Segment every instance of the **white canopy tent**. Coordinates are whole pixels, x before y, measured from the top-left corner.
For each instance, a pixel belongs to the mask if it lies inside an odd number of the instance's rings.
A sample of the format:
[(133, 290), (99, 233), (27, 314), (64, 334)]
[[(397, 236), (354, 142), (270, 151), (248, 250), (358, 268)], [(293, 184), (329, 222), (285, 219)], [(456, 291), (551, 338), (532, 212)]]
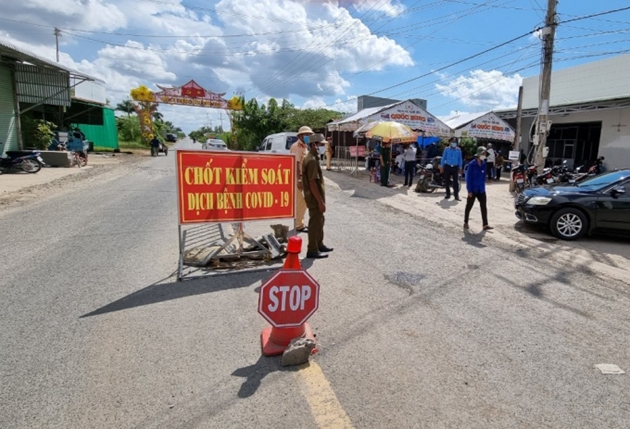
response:
[(456, 137), (466, 137), (481, 138), (513, 142), (515, 137), (515, 133), (508, 123), (498, 117), (495, 113), (491, 112), (473, 113), (459, 114), (447, 117), (440, 117), (444, 122), (454, 130)]
[(410, 100), (405, 101), (381, 107), (370, 108), (364, 109), (346, 118), (327, 124), (328, 131), (354, 132), (364, 124), (375, 121), (393, 121), (401, 123), (415, 130), (420, 130), (424, 131), (426, 136), (449, 137), (453, 135), (453, 130), (441, 120), (415, 104)]

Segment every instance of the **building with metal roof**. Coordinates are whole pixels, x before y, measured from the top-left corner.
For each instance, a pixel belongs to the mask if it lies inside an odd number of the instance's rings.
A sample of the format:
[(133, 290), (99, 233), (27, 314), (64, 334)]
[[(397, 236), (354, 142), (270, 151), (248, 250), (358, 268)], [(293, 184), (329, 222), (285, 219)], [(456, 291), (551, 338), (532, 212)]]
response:
[[(605, 165), (609, 168), (630, 167), (630, 53), (560, 70), (554, 71), (552, 75), (549, 114), (552, 125), (548, 138), (549, 158), (554, 161), (567, 160), (574, 165), (589, 165), (600, 156), (605, 156)], [(523, 104), (521, 140), (523, 148), (530, 154), (533, 148), (532, 142), (539, 102), (539, 75), (523, 79)], [(516, 122), (516, 110), (503, 110), (494, 113), (514, 126)]]
[(22, 122), (28, 119), (43, 119), (56, 123), (60, 129), (78, 125), (105, 126), (104, 118), (108, 113), (102, 108), (106, 105), (105, 82), (92, 76), (54, 62), (16, 45), (5, 38), (0, 38), (0, 143), (3, 143), (0, 153), (29, 147), (29, 142), (23, 142)]

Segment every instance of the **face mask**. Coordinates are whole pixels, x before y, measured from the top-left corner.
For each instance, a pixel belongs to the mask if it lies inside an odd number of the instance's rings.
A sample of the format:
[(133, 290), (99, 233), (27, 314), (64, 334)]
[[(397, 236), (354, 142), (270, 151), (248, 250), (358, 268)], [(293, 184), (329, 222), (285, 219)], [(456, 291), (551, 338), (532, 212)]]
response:
[(479, 157), (482, 161), (486, 159), (486, 156), (484, 155), (482, 155)]
[(457, 147), (457, 143), (453, 142), (452, 141), (451, 146), (452, 148), (456, 148)]
[(309, 136), (305, 136), (303, 137), (303, 141), (305, 144), (309, 144), (310, 140)]

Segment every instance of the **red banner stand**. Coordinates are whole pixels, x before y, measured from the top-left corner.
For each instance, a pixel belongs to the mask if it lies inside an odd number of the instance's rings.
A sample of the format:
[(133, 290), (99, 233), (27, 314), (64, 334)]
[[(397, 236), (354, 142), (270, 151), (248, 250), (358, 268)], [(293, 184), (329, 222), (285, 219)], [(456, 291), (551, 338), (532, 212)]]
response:
[[(285, 350), (292, 340), (298, 338), (306, 338), (310, 339), (316, 343), (316, 339), (311, 326), (307, 321), (298, 327), (282, 328), (278, 328), (270, 326), (262, 330), (261, 336), (262, 350), (263, 355), (268, 356), (274, 356), (283, 354)], [(302, 238), (295, 236), (289, 238), (287, 249), (287, 257), (284, 264), (283, 269), (302, 269), (299, 257), (302, 246)], [(318, 350), (317, 346), (313, 349), (312, 354), (316, 353)]]

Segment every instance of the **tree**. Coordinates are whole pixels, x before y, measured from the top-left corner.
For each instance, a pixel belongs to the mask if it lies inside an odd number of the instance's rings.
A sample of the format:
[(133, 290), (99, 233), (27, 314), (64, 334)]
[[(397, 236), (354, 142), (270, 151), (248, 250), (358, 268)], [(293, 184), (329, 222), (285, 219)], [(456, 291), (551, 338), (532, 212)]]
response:
[(126, 99), (119, 103), (118, 103), (115, 110), (117, 111), (121, 111), (127, 113), (127, 116), (130, 117), (132, 113), (136, 112), (135, 111), (134, 104), (132, 100), (130, 99)]
[(164, 116), (161, 112), (155, 111), (153, 114), (153, 120), (156, 122), (162, 122), (164, 117)]

